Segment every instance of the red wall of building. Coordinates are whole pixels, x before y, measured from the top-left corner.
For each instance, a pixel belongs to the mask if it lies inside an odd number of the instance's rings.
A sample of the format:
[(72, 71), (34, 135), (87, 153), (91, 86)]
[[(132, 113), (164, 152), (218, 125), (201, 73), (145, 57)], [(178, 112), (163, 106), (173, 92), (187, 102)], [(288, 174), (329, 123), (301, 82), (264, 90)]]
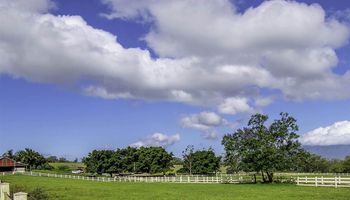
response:
[(7, 158), (2, 158), (4, 159), (0, 159), (0, 167), (14, 167), (15, 165), (15, 161)]

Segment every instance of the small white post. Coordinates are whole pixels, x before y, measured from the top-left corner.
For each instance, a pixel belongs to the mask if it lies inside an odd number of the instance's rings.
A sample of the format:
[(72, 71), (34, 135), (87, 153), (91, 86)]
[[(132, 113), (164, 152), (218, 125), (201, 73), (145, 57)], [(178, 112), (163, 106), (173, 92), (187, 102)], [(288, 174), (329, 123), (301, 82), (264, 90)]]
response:
[(315, 177), (315, 184), (316, 188), (318, 185), (317, 181), (317, 177)]
[(0, 183), (0, 199), (3, 200), (3, 199), (5, 200), (6, 198), (5, 194), (10, 195), (10, 188), (9, 183)]
[(323, 186), (324, 182), (324, 177), (322, 175), (321, 179), (321, 183)]
[(337, 185), (337, 177), (335, 177), (335, 188), (339, 187)]
[(27, 200), (27, 193), (21, 192), (17, 192), (19, 193), (15, 193), (14, 196), (13, 200)]
[(299, 185), (299, 175), (297, 178), (297, 185)]

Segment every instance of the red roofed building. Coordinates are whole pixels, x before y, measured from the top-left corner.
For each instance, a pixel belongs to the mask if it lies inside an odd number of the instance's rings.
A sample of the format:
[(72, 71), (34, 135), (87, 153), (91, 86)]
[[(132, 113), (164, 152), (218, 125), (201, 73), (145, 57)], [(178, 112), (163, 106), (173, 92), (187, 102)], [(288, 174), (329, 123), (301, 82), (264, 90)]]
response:
[(0, 158), (0, 172), (24, 172), (26, 167), (26, 165), (22, 163), (18, 162), (17, 162), (14, 160), (9, 158), (3, 157), (4, 158)]

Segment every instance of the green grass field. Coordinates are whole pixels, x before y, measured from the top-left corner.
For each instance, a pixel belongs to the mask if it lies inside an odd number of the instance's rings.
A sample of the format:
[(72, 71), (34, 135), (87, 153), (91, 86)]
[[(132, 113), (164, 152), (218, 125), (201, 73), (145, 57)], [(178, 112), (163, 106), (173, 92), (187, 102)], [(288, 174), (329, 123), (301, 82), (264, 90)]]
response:
[(83, 168), (86, 166), (82, 163), (76, 162), (78, 163), (70, 162), (58, 162), (56, 163), (49, 163), (52, 167), (57, 168), (60, 166), (67, 166), (70, 170), (74, 170), (80, 167), (84, 167)]
[(105, 200), (130, 199), (147, 199), (151, 200), (160, 199), (190, 199), (198, 199), (205, 200), (214, 199), (223, 200), (227, 199), (242, 200), (268, 200), (272, 199), (285, 200), (299, 199), (308, 200), (350, 200), (350, 189), (342, 188), (325, 188), (305, 187), (283, 184), (273, 184), (269, 185), (263, 184), (258, 184), (254, 185), (248, 184), (187, 184), (165, 183), (114, 183), (94, 182), (78, 180), (64, 179), (41, 177), (34, 177), (19, 175), (8, 176), (0, 177), (1, 181), (9, 182), (11, 186), (24, 187), (30, 190), (36, 187), (43, 187), (50, 195), (52, 199), (67, 200), (92, 200), (101, 199)]

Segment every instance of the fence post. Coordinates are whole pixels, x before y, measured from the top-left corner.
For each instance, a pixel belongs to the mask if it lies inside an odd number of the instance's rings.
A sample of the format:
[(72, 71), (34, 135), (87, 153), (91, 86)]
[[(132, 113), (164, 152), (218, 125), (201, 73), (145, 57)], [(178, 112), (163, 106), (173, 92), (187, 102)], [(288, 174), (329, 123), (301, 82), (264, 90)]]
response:
[(315, 184), (316, 188), (318, 185), (317, 181), (317, 177), (315, 177)]
[(10, 190), (9, 183), (0, 183), (0, 198), (1, 200), (6, 199), (6, 196), (4, 195), (10, 195)]
[(335, 175), (335, 188), (337, 188), (337, 177)]
[(322, 175), (321, 179), (321, 183), (323, 186), (324, 182), (324, 179)]
[(299, 185), (299, 175), (297, 178), (297, 185)]
[(19, 193), (15, 193), (14, 196), (13, 200), (27, 200), (27, 193), (21, 192), (17, 192)]

